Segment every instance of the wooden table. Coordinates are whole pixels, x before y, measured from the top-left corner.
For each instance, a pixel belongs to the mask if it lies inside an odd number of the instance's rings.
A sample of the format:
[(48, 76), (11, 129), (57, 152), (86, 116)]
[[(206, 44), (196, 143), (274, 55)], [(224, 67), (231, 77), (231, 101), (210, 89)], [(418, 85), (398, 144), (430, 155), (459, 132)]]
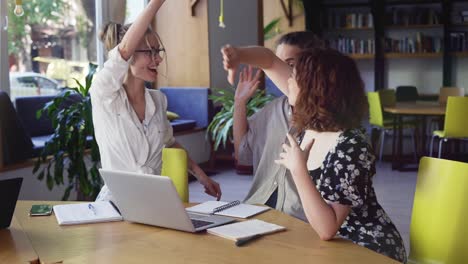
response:
[[(58, 226), (55, 216), (41, 217), (29, 217), (28, 212), (32, 204), (43, 203), (31, 201), (18, 201), (14, 216), (31, 242), (31, 246), (37, 255), (43, 263), (55, 263), (61, 261), (65, 264), (72, 263), (202, 263), (269, 263), (279, 263), (283, 264), (312, 262), (317, 263), (398, 263), (392, 259), (365, 248), (341, 239), (335, 239), (331, 241), (321, 241), (318, 236), (308, 224), (275, 210), (271, 210), (255, 217), (256, 218), (287, 227), (286, 231), (265, 236), (254, 241), (243, 247), (236, 247), (233, 241), (205, 233), (194, 234), (173, 230), (125, 222), (115, 222), (68, 226)], [(5, 254), (29, 255), (28, 251), (10, 249)], [(5, 240), (5, 233), (0, 233), (0, 241)], [(12, 261), (7, 263), (21, 263)], [(58, 204), (64, 202), (52, 202)]]
[[(394, 106), (390, 106), (384, 107), (384, 111), (393, 115), (394, 119), (393, 126), (394, 124), (394, 130), (397, 134), (397, 136), (393, 136), (392, 145), (392, 155), (393, 159), (392, 164), (392, 169), (403, 170), (402, 147), (402, 129), (403, 127), (402, 120), (404, 116), (416, 116), (421, 119), (422, 123), (422, 145), (424, 150), (426, 143), (426, 120), (425, 120), (427, 116), (445, 116), (445, 105), (441, 105), (437, 102), (417, 101), (415, 102), (402, 102), (398, 103)], [(398, 138), (398, 143), (397, 145), (396, 138)]]
[(0, 230), (0, 263), (35, 263), (39, 264), (39, 259), (35, 251), (32, 246), (28, 237), (24, 231), (16, 218), (13, 218), (9, 229)]

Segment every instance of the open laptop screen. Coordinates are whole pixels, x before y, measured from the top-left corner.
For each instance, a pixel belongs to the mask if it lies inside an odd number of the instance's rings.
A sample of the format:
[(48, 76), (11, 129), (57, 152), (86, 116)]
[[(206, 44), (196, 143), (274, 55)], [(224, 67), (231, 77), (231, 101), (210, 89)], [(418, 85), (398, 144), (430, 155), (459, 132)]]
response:
[(15, 179), (0, 180), (0, 229), (7, 228), (10, 226), (11, 221), (19, 194), (23, 178), (13, 178)]

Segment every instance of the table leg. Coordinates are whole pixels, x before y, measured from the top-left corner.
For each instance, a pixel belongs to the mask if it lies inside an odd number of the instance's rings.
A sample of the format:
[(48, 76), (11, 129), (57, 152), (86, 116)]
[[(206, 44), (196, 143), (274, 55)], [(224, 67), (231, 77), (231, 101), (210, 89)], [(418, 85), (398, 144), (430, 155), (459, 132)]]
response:
[(397, 115), (393, 115), (393, 127), (392, 146), (392, 170), (396, 170), (398, 166), (397, 165), (396, 145), (397, 129), (397, 122), (398, 120)]
[(398, 136), (397, 155), (397, 168), (399, 171), (402, 167), (402, 152), (403, 136), (402, 129), (403, 131), (402, 122), (402, 115), (398, 115), (398, 119), (397, 124), (398, 128)]
[(427, 120), (426, 116), (422, 116), (421, 118), (422, 126), (422, 131), (421, 136), (422, 134), (421, 145), (421, 156), (427, 155), (426, 149), (427, 150), (426, 146), (427, 142)]

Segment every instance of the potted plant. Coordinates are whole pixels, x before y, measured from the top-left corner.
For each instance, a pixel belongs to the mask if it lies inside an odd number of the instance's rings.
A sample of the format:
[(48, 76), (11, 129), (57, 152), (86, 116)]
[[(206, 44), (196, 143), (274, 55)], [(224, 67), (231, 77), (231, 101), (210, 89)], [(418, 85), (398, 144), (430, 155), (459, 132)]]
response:
[[(71, 190), (76, 189), (78, 192), (78, 200), (90, 200), (95, 199), (99, 192), (103, 183), (98, 170), (98, 166), (100, 163), (100, 156), (98, 146), (94, 136), (91, 101), (89, 91), (94, 73), (95, 73), (97, 66), (91, 63), (89, 65), (89, 72), (86, 76), (84, 85), (75, 79), (76, 83), (78, 87), (67, 90), (63, 92), (37, 112), (37, 117), (40, 118), (42, 114), (46, 114), (51, 121), (54, 129), (54, 133), (46, 143), (36, 162), (32, 173), (37, 174), (39, 180), (46, 180), (47, 187), (51, 190), (56, 185), (64, 185), (64, 172), (66, 171), (68, 175), (68, 184), (62, 199), (66, 201), (69, 197)], [(89, 160), (90, 166), (87, 165)]]
[[(216, 113), (208, 127), (207, 132), (213, 143), (213, 147), (214, 151), (217, 151), (221, 144), (226, 150), (227, 143), (231, 143), (233, 140), (233, 130), (234, 98), (235, 90), (231, 87), (226, 89), (215, 89), (215, 92), (208, 97), (213, 101), (213, 103), (221, 106), (220, 111)], [(264, 107), (269, 102), (275, 98), (273, 96), (265, 94), (265, 90), (257, 90), (247, 104), (247, 117), (252, 115)], [(238, 170), (240, 174), (245, 174), (246, 169), (243, 168)]]

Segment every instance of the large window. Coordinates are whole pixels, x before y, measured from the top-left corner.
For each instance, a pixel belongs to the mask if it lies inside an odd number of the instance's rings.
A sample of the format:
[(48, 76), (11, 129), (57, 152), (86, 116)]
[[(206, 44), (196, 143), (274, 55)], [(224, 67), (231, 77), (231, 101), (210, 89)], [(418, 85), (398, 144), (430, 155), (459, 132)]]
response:
[(53, 1), (45, 0), (23, 0), (24, 16), (18, 16), (14, 15), (15, 1), (8, 1), (8, 58), (10, 90), (10, 96), (12, 100), (19, 96), (49, 95), (58, 93), (63, 87), (76, 87), (74, 79), (83, 80), (88, 70), (88, 62), (96, 62), (95, 22), (96, 14), (94, 0), (57, 0)]
[(132, 23), (148, 1), (142, 0), (23, 0), (24, 16), (18, 16), (14, 15), (15, 5), (15, 0), (0, 0), (0, 45), (1, 51), (0, 66), (0, 89), (9, 92), (12, 100), (20, 96), (50, 95), (59, 93), (64, 87), (76, 87), (74, 79), (83, 80), (88, 70), (89, 62), (102, 63), (104, 56), (102, 46), (97, 39), (98, 33), (102, 26), (108, 21), (113, 21), (121, 23)]

